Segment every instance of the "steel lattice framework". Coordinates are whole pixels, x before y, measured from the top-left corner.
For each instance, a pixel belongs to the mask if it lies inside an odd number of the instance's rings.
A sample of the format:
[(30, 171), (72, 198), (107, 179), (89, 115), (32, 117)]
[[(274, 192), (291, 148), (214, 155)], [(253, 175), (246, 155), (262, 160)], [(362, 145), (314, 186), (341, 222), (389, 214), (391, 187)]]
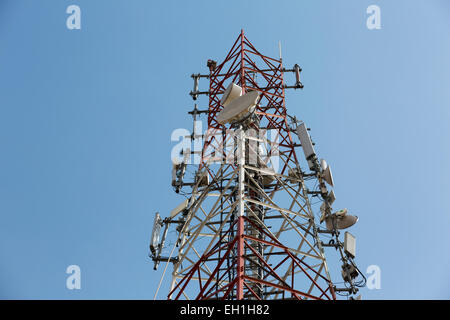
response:
[[(189, 186), (187, 209), (178, 217), (171, 217), (168, 222), (178, 224), (178, 234), (169, 299), (332, 299), (336, 298), (318, 231), (318, 222), (311, 205), (311, 196), (295, 151), (299, 144), (294, 141), (291, 119), (286, 110), (283, 60), (268, 57), (260, 53), (246, 37), (242, 31), (221, 64), (210, 64), (209, 85), (208, 129), (203, 137), (203, 148), (194, 181)], [(220, 101), (227, 85), (232, 82), (239, 85), (243, 92), (260, 91), (260, 99), (255, 111), (249, 119), (238, 124), (222, 125), (216, 119), (223, 107)]]

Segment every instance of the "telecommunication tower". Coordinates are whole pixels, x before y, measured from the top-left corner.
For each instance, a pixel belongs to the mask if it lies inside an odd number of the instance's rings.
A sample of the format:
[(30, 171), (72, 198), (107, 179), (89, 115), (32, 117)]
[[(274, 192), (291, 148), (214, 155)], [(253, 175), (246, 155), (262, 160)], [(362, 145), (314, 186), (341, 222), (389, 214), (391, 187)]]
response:
[[(194, 132), (185, 138), (190, 140), (189, 147), (183, 148), (179, 159), (173, 163), (172, 185), (177, 193), (185, 196), (185, 200), (164, 219), (156, 212), (149, 251), (156, 270), (162, 261), (165, 266), (160, 286), (169, 264), (173, 265), (168, 299), (224, 299), (228, 300), (255, 299), (336, 299), (337, 294), (352, 297), (366, 280), (355, 264), (355, 237), (345, 231), (344, 242), (340, 240), (341, 231), (355, 224), (358, 218), (347, 213), (347, 209), (333, 211), (334, 191), (329, 189), (334, 185), (330, 167), (323, 159), (319, 160), (305, 123), (286, 113), (285, 90), (303, 88), (300, 78), (301, 69), (297, 63), (291, 70), (283, 66), (281, 56), (278, 60), (261, 54), (241, 32), (221, 64), (211, 59), (207, 63), (209, 74), (193, 74), (194, 89), (189, 93), (195, 101), (203, 95), (208, 97), (208, 108), (200, 109), (196, 106), (189, 113), (194, 119)], [(339, 288), (332, 279), (325, 253), (327, 246), (336, 249), (340, 258), (342, 283)], [(291, 86), (285, 84), (284, 76), (288, 71), (295, 74), (295, 84)], [(200, 133), (198, 117), (207, 117), (207, 130)], [(200, 79), (209, 80), (209, 90), (199, 91)], [(176, 234), (171, 245), (166, 245), (169, 230)], [(302, 148), (305, 160), (299, 161), (297, 151)]]

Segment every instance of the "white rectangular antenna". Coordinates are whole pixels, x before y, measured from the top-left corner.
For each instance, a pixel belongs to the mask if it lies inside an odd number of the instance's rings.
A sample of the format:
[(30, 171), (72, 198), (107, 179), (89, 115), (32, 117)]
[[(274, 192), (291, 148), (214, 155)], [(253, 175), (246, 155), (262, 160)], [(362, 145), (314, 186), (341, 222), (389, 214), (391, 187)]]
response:
[(279, 57), (281, 61), (282, 59), (282, 52), (281, 45), (281, 41), (279, 41)]
[(348, 232), (345, 232), (344, 243), (344, 250), (346, 254), (353, 258), (356, 256), (356, 239), (353, 235)]
[(305, 124), (302, 122), (301, 124), (297, 126), (297, 134), (302, 146), (304, 154), (306, 159), (309, 160), (315, 155), (315, 152), (308, 132)]
[(181, 212), (187, 208), (189, 201), (190, 200), (186, 199), (174, 209), (171, 211), (170, 218), (172, 218), (174, 217)]
[(159, 242), (160, 234), (162, 223), (162, 218), (161, 218), (159, 213), (157, 212), (155, 215), (153, 227), (152, 232), (150, 245), (150, 249), (153, 255), (157, 254), (156, 253), (156, 250), (158, 246)]
[(329, 192), (328, 197), (328, 201), (330, 205), (332, 205), (336, 199), (334, 192), (334, 190), (333, 190)]

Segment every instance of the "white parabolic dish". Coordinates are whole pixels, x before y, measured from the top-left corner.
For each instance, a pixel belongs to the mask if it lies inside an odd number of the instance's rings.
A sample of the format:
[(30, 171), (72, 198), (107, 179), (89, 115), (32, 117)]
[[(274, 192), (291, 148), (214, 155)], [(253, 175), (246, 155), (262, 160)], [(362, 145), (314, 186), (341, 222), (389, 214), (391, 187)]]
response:
[(353, 215), (347, 215), (345, 212), (345, 215), (341, 216), (333, 215), (325, 219), (326, 221), (326, 226), (328, 230), (332, 230), (332, 220), (335, 219), (336, 228), (339, 229), (345, 229), (350, 227), (354, 225), (358, 221), (358, 217)]
[(223, 125), (223, 124), (236, 121), (245, 117), (253, 111), (258, 101), (260, 94), (258, 91), (251, 91), (233, 100), (222, 109), (219, 113), (217, 117), (217, 121)]
[(235, 99), (241, 96), (242, 94), (242, 88), (239, 86), (233, 83), (230, 83), (230, 84), (226, 89), (224, 93), (220, 102), (221, 105), (225, 106)]

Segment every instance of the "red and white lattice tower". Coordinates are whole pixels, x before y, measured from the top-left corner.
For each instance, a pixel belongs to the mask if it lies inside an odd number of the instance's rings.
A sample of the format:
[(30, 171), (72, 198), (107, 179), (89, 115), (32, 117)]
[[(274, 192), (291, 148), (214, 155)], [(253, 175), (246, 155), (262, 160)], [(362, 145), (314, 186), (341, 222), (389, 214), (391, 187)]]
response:
[[(172, 282), (167, 298), (175, 299), (336, 299), (335, 289), (330, 277), (322, 241), (318, 238), (321, 233), (319, 217), (312, 203), (322, 199), (326, 206), (321, 214), (329, 214), (331, 209), (327, 199), (328, 193), (316, 158), (299, 162), (296, 153), (301, 147), (296, 132), (298, 121), (286, 113), (285, 88), (301, 88), (298, 65), (289, 70), (284, 68), (281, 60), (262, 55), (241, 31), (222, 63), (208, 60), (209, 74), (193, 76), (197, 87), (199, 78), (209, 79), (209, 91), (201, 92), (196, 89), (190, 94), (195, 98), (203, 93), (209, 97), (209, 107), (202, 111), (195, 108), (190, 114), (196, 115), (207, 114), (207, 129), (205, 133), (193, 132), (192, 141), (203, 141), (201, 151), (184, 150), (185, 160), (193, 154), (200, 160), (196, 165), (187, 161), (174, 165), (173, 184), (186, 198), (185, 202), (167, 218), (158, 221), (161, 226), (166, 225), (162, 247), (169, 225), (176, 225), (177, 237), (169, 257), (163, 258), (158, 252), (154, 256), (155, 261), (173, 262)], [(226, 88), (233, 83), (241, 88), (241, 95), (255, 91), (259, 93), (259, 99), (255, 107), (246, 118), (236, 122), (219, 123), (218, 115), (224, 107), (221, 101)], [(284, 84), (284, 75), (287, 71), (296, 73), (297, 83), (290, 87)], [(189, 183), (189, 171), (192, 176)]]

